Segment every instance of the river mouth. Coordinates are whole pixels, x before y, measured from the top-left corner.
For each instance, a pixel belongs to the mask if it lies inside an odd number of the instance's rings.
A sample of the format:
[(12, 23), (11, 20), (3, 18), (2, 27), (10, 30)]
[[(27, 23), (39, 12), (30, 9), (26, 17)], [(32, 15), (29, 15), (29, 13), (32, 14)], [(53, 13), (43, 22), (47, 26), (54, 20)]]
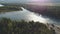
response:
[(18, 21), (23, 20), (28, 21), (32, 21), (36, 22), (37, 21), (43, 23), (48, 23), (55, 24), (59, 25), (60, 23), (60, 21), (56, 20), (57, 19), (52, 19), (46, 16), (43, 16), (41, 13), (40, 15), (35, 13), (23, 8), (24, 7), (20, 7), (24, 10), (20, 11), (16, 11), (10, 12), (1, 13), (0, 15), (0, 18), (5, 17), (6, 18), (10, 18), (12, 20), (17, 20)]

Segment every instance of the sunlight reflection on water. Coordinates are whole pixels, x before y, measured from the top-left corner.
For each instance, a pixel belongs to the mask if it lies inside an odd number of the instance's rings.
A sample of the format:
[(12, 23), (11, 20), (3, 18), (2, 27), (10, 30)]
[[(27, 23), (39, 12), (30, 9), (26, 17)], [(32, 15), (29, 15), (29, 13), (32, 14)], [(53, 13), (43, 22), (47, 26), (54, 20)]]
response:
[(0, 3), (0, 7), (4, 6), (5, 5), (1, 5)]
[(19, 21), (19, 20), (32, 21), (32, 20), (36, 22), (37, 21), (41, 22), (42, 23), (56, 23), (56, 21), (54, 21), (51, 19), (46, 17), (46, 18), (40, 14), (40, 15), (35, 14), (34, 12), (30, 12), (30, 11), (25, 9), (22, 7), (20, 7), (24, 10), (23, 11), (19, 11), (7, 12), (3, 13), (5, 14), (0, 14), (0, 17), (5, 17), (10, 18), (10, 19)]

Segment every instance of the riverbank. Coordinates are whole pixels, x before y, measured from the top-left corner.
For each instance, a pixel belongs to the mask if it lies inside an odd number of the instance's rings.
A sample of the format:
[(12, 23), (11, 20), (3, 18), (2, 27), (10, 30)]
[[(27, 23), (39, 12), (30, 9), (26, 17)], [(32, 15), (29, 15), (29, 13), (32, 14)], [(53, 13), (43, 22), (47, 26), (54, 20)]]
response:
[(0, 14), (1, 12), (5, 12), (16, 11), (21, 11), (19, 10), (23, 11), (22, 10), (20, 7), (14, 6), (2, 6), (4, 7), (0, 7)]

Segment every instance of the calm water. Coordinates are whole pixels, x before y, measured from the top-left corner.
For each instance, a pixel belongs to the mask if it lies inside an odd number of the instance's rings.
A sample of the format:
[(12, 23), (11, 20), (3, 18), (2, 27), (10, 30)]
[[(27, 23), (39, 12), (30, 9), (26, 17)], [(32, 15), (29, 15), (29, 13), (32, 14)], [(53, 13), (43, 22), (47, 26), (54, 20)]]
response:
[(24, 10), (22, 11), (15, 11), (2, 13), (0, 14), (0, 18), (4, 17), (9, 18), (13, 20), (17, 20), (18, 21), (23, 20), (28, 21), (32, 21), (32, 20), (36, 22), (37, 21), (41, 22), (42, 23), (50, 23), (59, 24), (60, 22), (55, 19), (48, 18), (47, 16), (44, 16), (40, 14), (40, 15), (33, 13), (35, 12), (30, 12), (30, 11), (25, 9), (22, 7), (20, 7)]

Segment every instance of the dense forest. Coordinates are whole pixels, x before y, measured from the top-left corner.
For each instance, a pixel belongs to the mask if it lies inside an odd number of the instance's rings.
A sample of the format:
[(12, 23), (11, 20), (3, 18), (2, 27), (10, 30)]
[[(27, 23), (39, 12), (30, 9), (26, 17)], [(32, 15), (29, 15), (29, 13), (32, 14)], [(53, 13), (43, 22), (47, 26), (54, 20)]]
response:
[(23, 20), (19, 21), (20, 22), (16, 21), (12, 21), (11, 19), (5, 18), (0, 18), (0, 34), (55, 34), (55, 32), (52, 28), (51, 30), (49, 29), (48, 28), (45, 24), (38, 22), (31, 21), (27, 22)]

